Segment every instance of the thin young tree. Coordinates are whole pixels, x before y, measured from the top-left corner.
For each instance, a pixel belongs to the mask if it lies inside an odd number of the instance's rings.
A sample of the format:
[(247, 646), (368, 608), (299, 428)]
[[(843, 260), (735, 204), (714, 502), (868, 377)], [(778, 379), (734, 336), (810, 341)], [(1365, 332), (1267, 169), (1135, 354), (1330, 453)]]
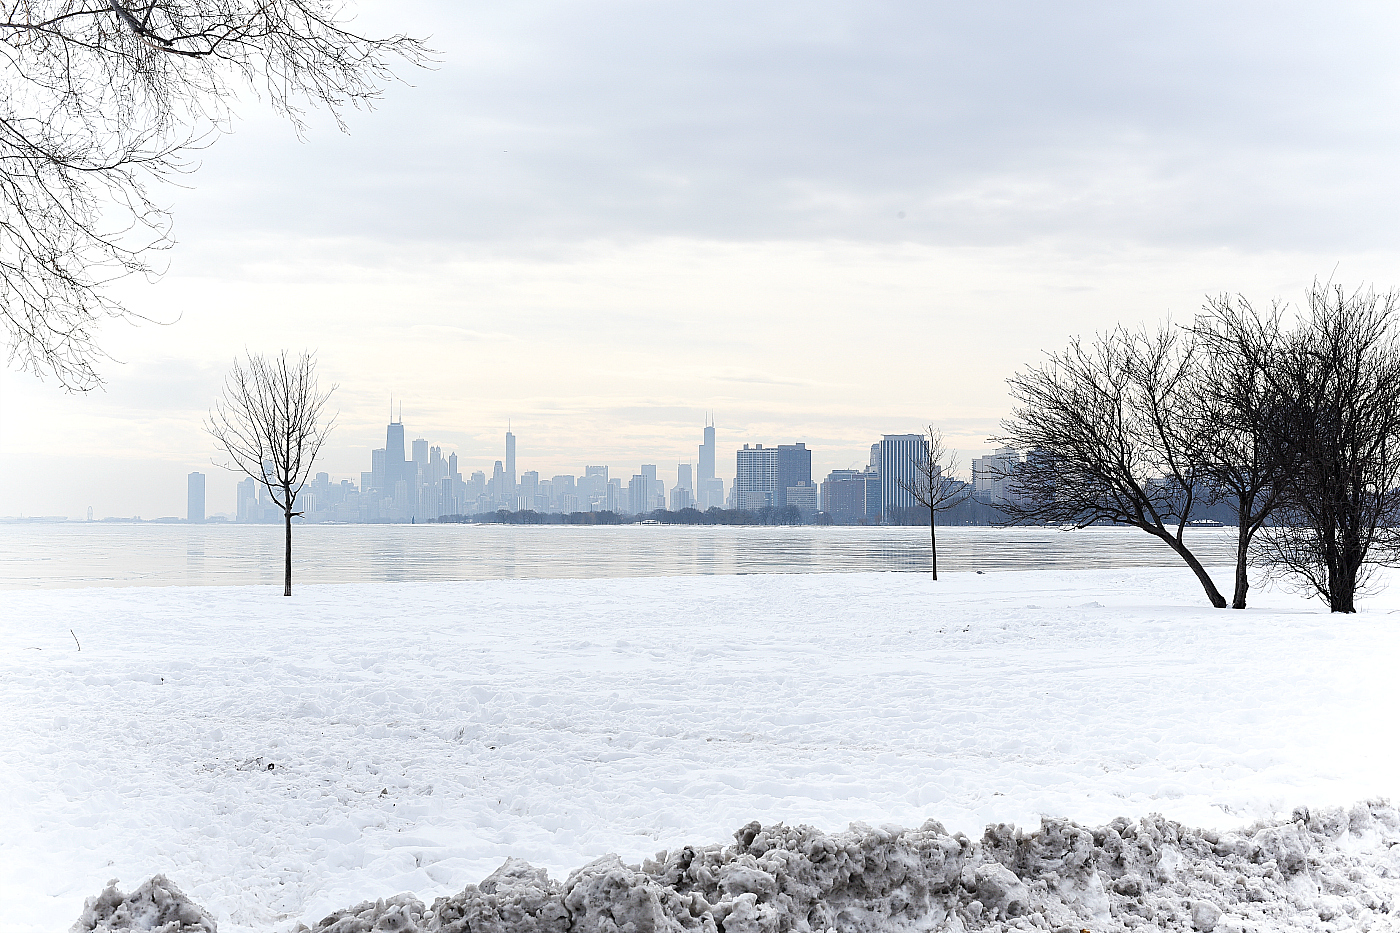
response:
[(909, 493), (929, 514), (932, 578), (935, 582), (938, 578), (936, 535), (937, 516), (940, 512), (953, 508), (969, 497), (969, 485), (957, 480), (954, 475), (958, 468), (957, 456), (947, 450), (939, 429), (930, 423), (924, 431), (924, 450), (922, 456), (913, 461), (913, 476), (898, 479), (900, 487)]
[(1288, 460), (1279, 519), (1260, 534), (1264, 560), (1324, 598), (1333, 612), (1351, 613), (1374, 565), (1394, 562), (1393, 531), (1400, 523), (1400, 382), (1400, 293), (1359, 289), (1348, 294), (1342, 287), (1316, 281), (1308, 293), (1308, 310), (1269, 369), (1270, 380), (1283, 400), (1266, 426), (1271, 442)]
[(285, 528), (284, 596), (292, 595), (292, 519), (302, 513), (295, 510), (296, 499), (311, 474), (312, 465), (334, 424), (334, 416), (322, 422), (324, 408), (336, 385), (323, 392), (319, 389), (314, 353), (303, 352), (294, 359), (285, 351), (272, 357), (248, 353), (246, 361), (236, 361), (225, 381), (223, 395), (211, 411), (204, 427), (236, 468), (263, 485), (283, 513)]
[(1029, 451), (1012, 480), (1012, 498), (999, 506), (1013, 523), (1069, 525), (1078, 528), (1102, 522), (1131, 525), (1149, 533), (1171, 547), (1193, 571), (1212, 605), (1221, 609), (1227, 604), (1204, 566), (1184, 540), (1192, 513), (1201, 508), (1205, 477), (1201, 469), (1199, 422), (1190, 415), (1195, 401), (1196, 359), (1190, 335), (1166, 324), (1154, 332), (1117, 329), (1086, 345), (1076, 338), (1065, 351), (1051, 354), (1047, 362), (1008, 379), (1015, 407), (996, 443)]
[(160, 252), (172, 244), (170, 211), (153, 192), (153, 186), (194, 169), (197, 152), (230, 127), (233, 105), (242, 90), (261, 98), (302, 132), (308, 107), (326, 107), (343, 130), (343, 110), (371, 106), (393, 75), (391, 62), (425, 63), (430, 53), (419, 41), (400, 35), (372, 39), (351, 30), (344, 2), (332, 0), (13, 0), (0, 7), (0, 325), (5, 332), (10, 364), (40, 376), (52, 375), (68, 391), (87, 391), (100, 385), (98, 327), (107, 318), (137, 318), (104, 289), (114, 279), (135, 274), (158, 277)]

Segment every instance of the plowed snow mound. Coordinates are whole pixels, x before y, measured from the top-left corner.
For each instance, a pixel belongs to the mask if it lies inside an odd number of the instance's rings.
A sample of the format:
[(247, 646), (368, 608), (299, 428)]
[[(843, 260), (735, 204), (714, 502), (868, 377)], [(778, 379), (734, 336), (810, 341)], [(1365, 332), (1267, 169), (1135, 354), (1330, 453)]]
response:
[[(1342, 809), (1294, 812), (1292, 821), (1261, 823), (1240, 832), (1219, 834), (1155, 817), (1091, 828), (1054, 818), (1030, 833), (1005, 824), (989, 827), (979, 842), (931, 821), (914, 830), (854, 825), (848, 832), (831, 834), (804, 827), (745, 825), (731, 846), (683, 847), (632, 867), (608, 856), (576, 870), (561, 884), (523, 860), (511, 859), (485, 880), (428, 907), (407, 894), (338, 911), (309, 929), (314, 933), (615, 933), (625, 931), (744, 933), (1042, 929), (1062, 931), (1151, 929), (1204, 931), (1400, 930), (1400, 812), (1381, 800)], [(142, 911), (121, 909), (120, 893), (111, 888), (89, 902), (74, 931), (159, 930), (174, 933), (207, 929), (179, 918), (166, 927), (155, 914), (145, 927), (128, 920)], [(150, 901), (150, 886), (180, 893), (159, 877), (129, 896)]]

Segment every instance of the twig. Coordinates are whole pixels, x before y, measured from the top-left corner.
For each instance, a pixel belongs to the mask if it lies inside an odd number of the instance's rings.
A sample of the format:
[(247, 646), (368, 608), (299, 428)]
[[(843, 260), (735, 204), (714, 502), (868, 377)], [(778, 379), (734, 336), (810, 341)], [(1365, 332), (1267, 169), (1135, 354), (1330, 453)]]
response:
[(70, 635), (72, 635), (77, 645), (78, 651), (81, 651), (81, 645), (72, 629), (70, 627)]

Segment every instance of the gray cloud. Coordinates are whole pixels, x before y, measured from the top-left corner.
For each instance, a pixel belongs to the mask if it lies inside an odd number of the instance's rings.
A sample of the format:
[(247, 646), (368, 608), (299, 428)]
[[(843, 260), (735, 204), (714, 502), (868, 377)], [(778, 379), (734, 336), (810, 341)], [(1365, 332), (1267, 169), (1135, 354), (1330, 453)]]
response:
[(841, 239), (987, 245), (1051, 239), (1267, 249), (1352, 249), (1393, 242), (1398, 66), (1387, 44), (1400, 15), (1377, 5), (1146, 3), (690, 3), (619, 1), (464, 7), (444, 3), (417, 10), (446, 57), (440, 71), (412, 76), (417, 88), (394, 88), (380, 114), (354, 116), (350, 139), (321, 128), (305, 146), (260, 119), (219, 146), (198, 182), (221, 226), (480, 243), (677, 236), (728, 240)]

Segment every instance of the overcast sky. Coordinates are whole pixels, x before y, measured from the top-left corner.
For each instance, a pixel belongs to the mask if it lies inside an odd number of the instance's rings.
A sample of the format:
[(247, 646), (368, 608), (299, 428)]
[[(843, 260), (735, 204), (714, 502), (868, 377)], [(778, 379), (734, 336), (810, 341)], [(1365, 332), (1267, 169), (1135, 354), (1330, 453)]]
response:
[(360, 4), (362, 29), (425, 36), (442, 58), (436, 70), (405, 73), (375, 112), (349, 114), (350, 135), (316, 114), (304, 141), (250, 97), (233, 134), (216, 142), (184, 187), (166, 190), (180, 241), (161, 282), (124, 282), (118, 290), (133, 310), (169, 324), (106, 327), (108, 390), (76, 397), (13, 371), (0, 376), (0, 514), (184, 516), (184, 474), (210, 473), (210, 512), (232, 510), (234, 477), (210, 466), (215, 450), (199, 426), (235, 353), (314, 348), (341, 414), (323, 468), (355, 480), (383, 439), (390, 395), (403, 401), (406, 432), (459, 453), (463, 472), (492, 467), (508, 418), (519, 439), (519, 468), (548, 476), (603, 462), (624, 477), (653, 462), (670, 481), (677, 462), (694, 461), (706, 411), (717, 421), (723, 473), (742, 443), (808, 443), (817, 473), (863, 463), (878, 436), (938, 424), (967, 459), (980, 453), (1007, 411), (1005, 378), (1080, 333), (1192, 314), (1214, 292), (1296, 300), (1313, 277), (1400, 287), (1400, 62), (1394, 52), (1400, 9), (1388, 3), (781, 2), (443, 2)]

